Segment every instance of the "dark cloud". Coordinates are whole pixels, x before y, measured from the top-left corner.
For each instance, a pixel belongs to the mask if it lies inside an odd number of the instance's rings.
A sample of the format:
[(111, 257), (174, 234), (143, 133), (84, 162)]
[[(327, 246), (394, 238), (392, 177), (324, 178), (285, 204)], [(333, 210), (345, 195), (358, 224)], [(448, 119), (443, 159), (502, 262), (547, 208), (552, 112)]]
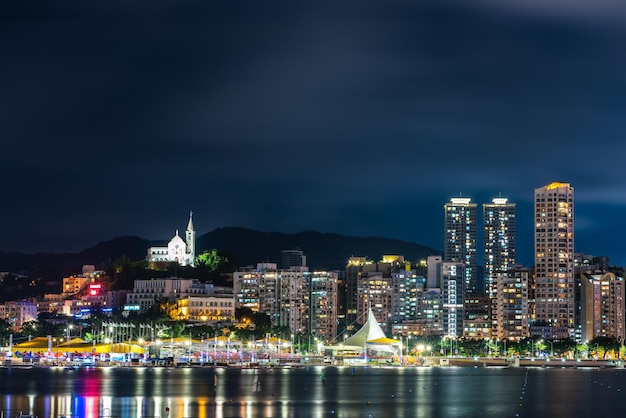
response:
[(624, 6), (618, 1), (566, 2), (472, 0), (463, 3), (443, 1), (333, 2), (304, 5), (276, 0), (267, 2), (126, 2), (84, 3), (44, 2), (36, 8), (17, 2), (0, 6), (0, 35), (5, 39), (0, 74), (0, 133), (3, 145), (0, 162), (5, 202), (0, 231), (5, 239), (1, 249), (36, 250), (78, 249), (118, 235), (135, 234), (150, 238), (165, 238), (184, 226), (188, 210), (193, 209), (200, 234), (220, 226), (233, 225), (289, 232), (311, 229), (349, 234), (389, 236), (441, 247), (442, 206), (450, 197), (462, 193), (481, 203), (500, 193), (519, 203), (519, 252), (524, 263), (532, 263), (532, 190), (554, 180), (570, 181), (575, 188), (580, 218), (576, 245), (582, 252), (600, 252), (626, 264), (618, 242), (603, 234), (623, 235), (626, 224), (598, 214), (600, 210), (619, 213), (626, 203), (620, 159), (624, 154), (626, 77)]

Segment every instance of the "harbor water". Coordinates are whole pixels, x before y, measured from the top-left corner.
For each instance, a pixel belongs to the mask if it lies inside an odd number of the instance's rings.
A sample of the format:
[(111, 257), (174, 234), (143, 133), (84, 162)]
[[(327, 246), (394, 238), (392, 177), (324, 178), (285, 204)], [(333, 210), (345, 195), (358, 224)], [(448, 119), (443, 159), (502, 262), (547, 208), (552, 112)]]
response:
[(495, 417), (593, 417), (626, 416), (626, 369), (443, 367), (357, 367), (309, 366), (300, 368), (215, 368), (115, 367), (71, 369), (60, 367), (0, 368), (0, 417), (14, 417), (23, 414), (44, 418), (75, 417), (88, 418), (111, 417), (155, 418), (184, 417), (416, 417), (478, 418)]

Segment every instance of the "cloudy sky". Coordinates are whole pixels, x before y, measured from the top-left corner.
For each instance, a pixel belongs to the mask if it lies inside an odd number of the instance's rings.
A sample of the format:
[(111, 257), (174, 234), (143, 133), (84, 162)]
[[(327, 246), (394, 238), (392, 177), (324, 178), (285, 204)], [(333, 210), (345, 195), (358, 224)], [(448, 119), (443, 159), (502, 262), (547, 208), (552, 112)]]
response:
[(615, 264), (626, 264), (623, 238), (626, 234), (626, 3), (621, 0), (567, 1), (514, 0), (418, 1), (323, 1), (307, 6), (291, 1), (110, 1), (104, 2), (14, 2), (1, 5), (0, 119), (2, 198), (0, 250), (39, 251), (75, 251), (121, 235), (136, 235), (150, 239), (169, 239), (177, 228), (184, 229), (191, 209), (199, 235), (224, 226), (243, 226), (265, 231), (295, 232), (313, 230), (359, 236), (385, 236), (443, 248), (443, 204), (459, 193), (483, 204), (500, 193), (518, 204), (519, 261), (532, 266), (532, 201), (534, 189), (556, 180), (570, 182), (576, 193), (576, 251), (609, 256)]

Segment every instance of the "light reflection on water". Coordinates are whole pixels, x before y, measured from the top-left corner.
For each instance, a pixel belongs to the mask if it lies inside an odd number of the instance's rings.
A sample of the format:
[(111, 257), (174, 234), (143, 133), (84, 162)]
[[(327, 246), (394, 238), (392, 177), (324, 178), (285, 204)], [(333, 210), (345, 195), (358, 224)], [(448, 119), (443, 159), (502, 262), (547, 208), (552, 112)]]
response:
[[(308, 367), (300, 369), (120, 368), (66, 370), (62, 368), (0, 369), (0, 418), (13, 417), (21, 411), (42, 418), (57, 418), (63, 415), (84, 418), (114, 417), (127, 418), (156, 417), (160, 418), (305, 417), (461, 417), (471, 418), (519, 416), (579, 417), (626, 416), (626, 377), (626, 370), (524, 369), (445, 368), (394, 368)], [(214, 388), (215, 374), (218, 382)]]

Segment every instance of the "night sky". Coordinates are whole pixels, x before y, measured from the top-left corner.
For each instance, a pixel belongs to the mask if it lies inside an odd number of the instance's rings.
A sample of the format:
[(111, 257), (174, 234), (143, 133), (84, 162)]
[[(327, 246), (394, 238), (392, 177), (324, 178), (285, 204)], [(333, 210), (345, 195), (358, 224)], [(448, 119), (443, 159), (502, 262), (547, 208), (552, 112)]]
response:
[(296, 232), (314, 230), (358, 236), (385, 236), (443, 248), (443, 204), (461, 194), (481, 204), (501, 194), (518, 204), (518, 261), (532, 266), (533, 190), (553, 181), (568, 181), (575, 189), (575, 245), (578, 252), (609, 256), (614, 264), (626, 264), (622, 242), (626, 233), (626, 3), (622, 0), (580, 0), (352, 1), (314, 1), (309, 7), (293, 1), (112, 1), (96, 2), (3, 2), (0, 6), (1, 61), (0, 70), (0, 172), (2, 179), (1, 250), (73, 252), (121, 235), (136, 235), (149, 239), (169, 239), (177, 228), (184, 231), (190, 209), (199, 235), (223, 226), (242, 226), (264, 231)]

